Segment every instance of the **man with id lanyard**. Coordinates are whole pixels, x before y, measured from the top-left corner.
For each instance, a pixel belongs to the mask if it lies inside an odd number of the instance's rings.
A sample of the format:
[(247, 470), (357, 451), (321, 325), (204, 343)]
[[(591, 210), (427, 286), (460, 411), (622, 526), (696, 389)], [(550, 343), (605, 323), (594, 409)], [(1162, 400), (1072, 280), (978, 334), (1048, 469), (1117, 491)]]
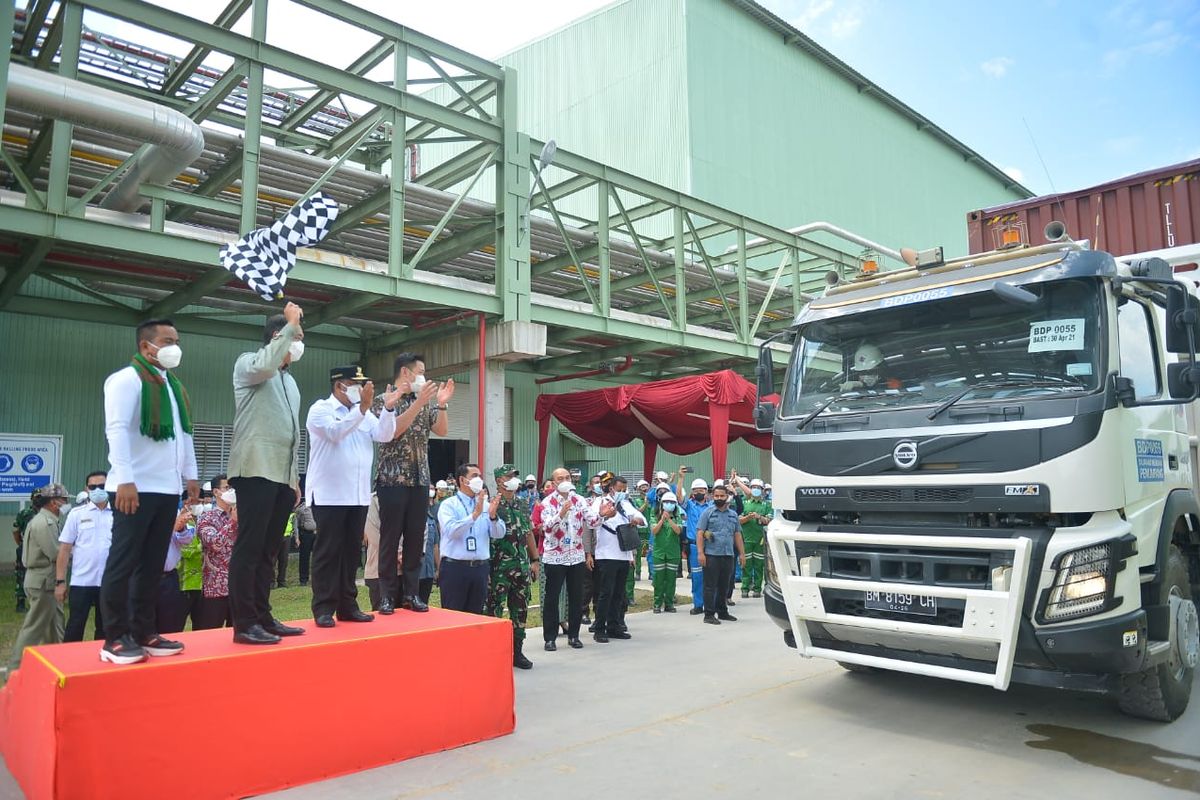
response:
[(441, 561), (439, 580), (442, 605), (444, 609), (463, 611), (482, 615), (487, 596), (490, 567), (490, 539), (501, 539), (506, 533), (505, 522), (498, 517), (500, 496), (488, 501), (480, 468), (473, 464), (462, 464), (456, 470), (457, 493), (440, 503), (438, 520), (441, 531), (440, 555)]

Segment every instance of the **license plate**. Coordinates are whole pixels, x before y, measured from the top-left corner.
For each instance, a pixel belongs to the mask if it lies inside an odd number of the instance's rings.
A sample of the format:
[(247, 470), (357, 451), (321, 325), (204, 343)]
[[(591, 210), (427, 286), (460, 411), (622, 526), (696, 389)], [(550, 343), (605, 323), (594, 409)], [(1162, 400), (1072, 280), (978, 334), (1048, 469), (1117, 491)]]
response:
[(876, 592), (868, 591), (865, 594), (865, 605), (866, 609), (925, 616), (937, 616), (937, 597), (903, 593)]

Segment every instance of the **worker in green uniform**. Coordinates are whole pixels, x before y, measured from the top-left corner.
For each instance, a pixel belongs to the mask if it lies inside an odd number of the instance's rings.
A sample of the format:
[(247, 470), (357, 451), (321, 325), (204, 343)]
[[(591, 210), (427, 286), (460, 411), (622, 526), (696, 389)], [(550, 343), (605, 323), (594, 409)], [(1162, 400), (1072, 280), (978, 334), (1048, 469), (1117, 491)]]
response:
[(653, 579), (653, 560), (649, 552), (650, 533), (651, 505), (647, 497), (649, 486), (648, 481), (640, 480), (629, 498), (631, 504), (647, 521), (647, 525), (637, 528), (641, 542), (634, 554), (635, 558), (633, 569), (629, 571), (626, 583), (626, 598), (628, 607), (635, 605), (635, 583), (640, 577), (643, 556), (647, 557), (648, 571), (648, 578)]
[(748, 597), (752, 591), (754, 597), (761, 597), (762, 586), (765, 564), (765, 526), (770, 522), (773, 512), (771, 502), (765, 498), (763, 481), (756, 478), (750, 482), (750, 497), (745, 500), (743, 506), (743, 513), (740, 517), (745, 551), (746, 563), (741, 586), (742, 597)]
[(505, 523), (506, 531), (503, 538), (492, 540), (490, 554), (491, 564), (486, 610), (489, 615), (502, 619), (506, 608), (513, 627), (513, 667), (529, 670), (534, 664), (522, 653), (532, 582), (537, 580), (540, 563), (527, 504), (517, 498), (516, 491), (521, 485), (518, 468), (508, 464), (494, 469), (494, 476), (500, 496), (498, 515)]
[(24, 583), (28, 606), (9, 664), (10, 673), (19, 667), (26, 647), (63, 641), (65, 625), (63, 608), (56, 598), (56, 565), (61, 527), (71, 508), (71, 498), (62, 484), (51, 484), (36, 491), (32, 503), (37, 512), (25, 527), (23, 542), (23, 561), (26, 569)]
[(24, 531), (29, 522), (36, 515), (37, 511), (32, 501), (37, 496), (38, 490), (31, 492), (30, 504), (21, 509), (15, 517), (12, 532), (16, 547), (14, 566), (15, 585), (14, 589), (17, 613), (25, 613), (27, 606), (27, 600), (24, 588), (25, 569), (22, 557)]
[(654, 599), (653, 613), (663, 612), (675, 613), (675, 589), (681, 561), (680, 536), (685, 526), (683, 515), (678, 505), (677, 496), (672, 492), (658, 492), (654, 518), (651, 524), (652, 544), (652, 563), (651, 570), (653, 577)]

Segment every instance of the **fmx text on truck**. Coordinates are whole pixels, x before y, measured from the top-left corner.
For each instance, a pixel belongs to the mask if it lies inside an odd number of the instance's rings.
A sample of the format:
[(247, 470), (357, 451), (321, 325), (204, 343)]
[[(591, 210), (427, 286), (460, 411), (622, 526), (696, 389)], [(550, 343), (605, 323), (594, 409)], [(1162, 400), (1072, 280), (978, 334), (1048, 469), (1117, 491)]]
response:
[[(1197, 501), (1194, 409), (1200, 392), (1200, 368), (1195, 366), (1200, 323), (1196, 299), (1161, 258), (1125, 263), (1066, 239), (1060, 226), (1047, 245), (992, 252), (943, 263), (935, 250), (912, 259), (913, 267), (834, 286), (806, 306), (787, 335), (760, 353), (759, 398), (779, 392), (779, 404), (759, 403), (757, 424), (773, 431), (773, 484), (782, 516), (770, 525), (766, 609), (785, 631), (784, 639), (806, 656), (835, 659), (851, 670), (889, 669), (1007, 688), (1011, 681), (1112, 693), (1128, 714), (1165, 721), (1177, 718), (1187, 706), (1200, 647), (1200, 631), (1192, 587), (1200, 587), (1200, 506)], [(774, 386), (768, 349), (784, 342), (792, 351), (783, 386)]]

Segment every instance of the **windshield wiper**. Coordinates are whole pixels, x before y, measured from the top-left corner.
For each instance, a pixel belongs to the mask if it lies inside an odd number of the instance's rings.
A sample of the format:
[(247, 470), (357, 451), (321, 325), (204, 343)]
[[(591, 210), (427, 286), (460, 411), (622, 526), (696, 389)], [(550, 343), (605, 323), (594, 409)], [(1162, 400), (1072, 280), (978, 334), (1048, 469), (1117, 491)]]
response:
[(1072, 384), (1062, 381), (1054, 381), (1035, 379), (1006, 379), (1002, 380), (985, 381), (968, 386), (953, 396), (944, 401), (940, 405), (927, 415), (927, 419), (933, 420), (943, 412), (973, 392), (983, 389), (995, 389), (1015, 387), (1057, 387), (1066, 386), (1072, 388), (1083, 388), (1078, 384)]
[(796, 429), (798, 431), (804, 428), (832, 404), (841, 399), (860, 394), (859, 390), (850, 390), (832, 396), (821, 403), (818, 407), (799, 422)]

